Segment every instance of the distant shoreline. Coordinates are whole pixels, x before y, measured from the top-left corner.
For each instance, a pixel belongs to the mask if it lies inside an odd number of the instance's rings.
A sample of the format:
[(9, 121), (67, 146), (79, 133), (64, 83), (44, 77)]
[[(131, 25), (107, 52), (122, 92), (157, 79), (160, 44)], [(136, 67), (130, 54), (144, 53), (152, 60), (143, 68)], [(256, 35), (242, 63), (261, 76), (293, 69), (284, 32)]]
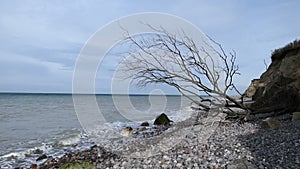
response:
[(5, 94), (10, 95), (8, 94), (21, 95), (94, 95), (99, 96), (97, 95), (106, 96), (181, 96), (183, 95), (167, 94), (163, 95), (153, 94), (115, 94), (99, 93), (92, 94), (84, 93), (75, 93), (77, 94), (69, 93), (50, 93), (36, 92), (38, 93), (32, 92), (0, 92), (0, 94)]

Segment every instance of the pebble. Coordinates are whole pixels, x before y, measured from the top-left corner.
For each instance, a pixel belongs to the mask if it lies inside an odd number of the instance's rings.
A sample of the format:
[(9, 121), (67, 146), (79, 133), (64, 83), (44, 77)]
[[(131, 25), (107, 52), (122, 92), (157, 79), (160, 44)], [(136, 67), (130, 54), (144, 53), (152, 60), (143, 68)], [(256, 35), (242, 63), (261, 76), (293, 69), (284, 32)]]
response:
[[(221, 125), (216, 128), (208, 139), (200, 142), (199, 140), (200, 133), (186, 137), (184, 141), (177, 144), (173, 147), (154, 156), (147, 158), (131, 158), (110, 152), (109, 150), (97, 145), (85, 151), (69, 154), (57, 159), (51, 159), (40, 165), (41, 168), (50, 168), (50, 166), (59, 167), (64, 163), (79, 160), (91, 162), (98, 168), (179, 168), (218, 168), (223, 169), (229, 166), (235, 167), (234, 161), (241, 159), (246, 160), (248, 165), (258, 169), (271, 168), (299, 168), (299, 155), (300, 144), (299, 140), (300, 130), (300, 123), (289, 121), (282, 121), (282, 127), (277, 130), (265, 130), (259, 129), (259, 125), (252, 122), (248, 122), (241, 124), (234, 122), (227, 125)], [(136, 145), (136, 149), (142, 149), (138, 146), (144, 137), (139, 139)], [(133, 141), (131, 144), (135, 145)]]
[(177, 167), (179, 168), (182, 167), (182, 163), (177, 163), (176, 166)]

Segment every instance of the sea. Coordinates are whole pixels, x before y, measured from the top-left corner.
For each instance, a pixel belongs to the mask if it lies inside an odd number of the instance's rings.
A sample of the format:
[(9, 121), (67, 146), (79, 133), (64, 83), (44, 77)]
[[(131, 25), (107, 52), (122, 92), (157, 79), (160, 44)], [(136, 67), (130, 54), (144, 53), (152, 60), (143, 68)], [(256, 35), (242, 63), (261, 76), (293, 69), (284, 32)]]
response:
[[(177, 122), (184, 120), (190, 116), (192, 112), (190, 101), (182, 96), (172, 95), (98, 95), (46, 94), (12, 93), (2, 93), (0, 96), (0, 169), (20, 167), (27, 167), (34, 163), (42, 163), (44, 160), (36, 161), (43, 154), (54, 157), (62, 157), (66, 152), (84, 150), (95, 144), (106, 144), (113, 138), (124, 137), (119, 134), (123, 127), (138, 125), (145, 121), (153, 123), (155, 117), (162, 113), (167, 114), (172, 121)], [(100, 135), (105, 137), (97, 137)]]

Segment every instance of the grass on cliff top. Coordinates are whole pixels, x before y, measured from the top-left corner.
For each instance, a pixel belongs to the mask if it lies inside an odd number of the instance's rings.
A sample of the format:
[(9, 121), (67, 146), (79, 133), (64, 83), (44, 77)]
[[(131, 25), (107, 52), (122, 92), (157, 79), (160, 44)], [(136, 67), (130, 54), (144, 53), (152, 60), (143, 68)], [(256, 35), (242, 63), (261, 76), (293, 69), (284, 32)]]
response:
[(277, 49), (272, 52), (272, 56), (271, 57), (272, 61), (281, 59), (289, 52), (296, 50), (300, 50), (300, 40), (296, 40), (292, 42), (281, 48)]

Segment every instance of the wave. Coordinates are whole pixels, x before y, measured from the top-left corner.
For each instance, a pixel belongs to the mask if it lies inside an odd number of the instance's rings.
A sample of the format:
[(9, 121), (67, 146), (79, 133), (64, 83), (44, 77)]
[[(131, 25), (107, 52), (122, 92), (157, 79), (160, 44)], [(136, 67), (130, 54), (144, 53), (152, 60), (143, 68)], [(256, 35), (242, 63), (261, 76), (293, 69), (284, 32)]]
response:
[(86, 134), (82, 133), (81, 134), (73, 135), (63, 138), (51, 143), (42, 143), (42, 145), (41, 145), (23, 150), (9, 153), (4, 155), (0, 156), (0, 168), (3, 169), (9, 169), (18, 167), (22, 166), (23, 167), (28, 167), (32, 164), (34, 163), (38, 164), (43, 163), (46, 159), (44, 160), (36, 161), (39, 157), (43, 155), (47, 155), (49, 157), (60, 157), (69, 152), (76, 151), (78, 151), (89, 148), (92, 145), (87, 143), (87, 138)]
[(77, 134), (79, 135), (73, 135), (67, 138), (63, 139), (60, 140), (54, 143), (55, 146), (60, 146), (73, 145), (79, 143), (81, 139), (81, 135)]
[[(132, 139), (139, 139), (137, 138), (125, 138), (120, 134), (122, 129), (129, 126), (133, 128), (133, 130), (137, 130), (141, 127), (140, 124), (145, 121), (125, 122), (115, 121), (117, 122), (109, 122), (96, 126), (93, 131), (87, 132), (89, 133), (79, 132), (81, 130), (66, 130), (61, 132), (62, 138), (55, 138), (56, 140), (49, 143), (43, 143), (35, 147), (20, 151), (12, 152), (2, 156), (0, 156), (0, 168), (3, 169), (13, 168), (22, 166), (23, 167), (29, 167), (33, 163), (39, 164), (44, 162), (46, 160), (36, 161), (37, 158), (44, 154), (48, 156), (56, 157), (60, 157), (69, 152), (80, 151), (87, 149), (96, 144), (100, 145), (107, 148), (111, 148), (110, 146), (117, 146), (125, 142), (120, 142), (117, 140)], [(190, 107), (186, 107), (181, 110), (176, 111), (169, 110), (171, 111), (163, 112), (172, 120), (176, 123), (183, 121), (191, 117), (194, 111)], [(155, 117), (147, 122), (151, 125), (148, 127), (152, 127)]]

